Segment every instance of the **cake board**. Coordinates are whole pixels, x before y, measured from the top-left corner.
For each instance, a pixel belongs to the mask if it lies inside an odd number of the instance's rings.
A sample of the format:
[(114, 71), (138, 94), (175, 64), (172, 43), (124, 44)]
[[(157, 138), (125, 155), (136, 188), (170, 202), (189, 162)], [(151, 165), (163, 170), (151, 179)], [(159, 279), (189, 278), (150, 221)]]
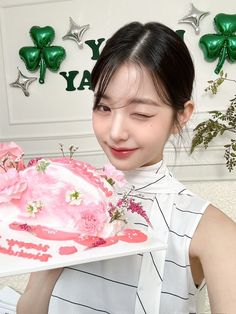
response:
[(9, 228), (9, 225), (2, 221), (0, 224), (0, 277), (10, 276), (56, 268), (80, 264), (121, 257), (130, 255), (139, 254), (166, 249), (166, 244), (162, 243), (154, 233), (145, 231), (140, 227), (135, 226), (135, 229), (129, 229), (134, 231), (137, 230), (146, 235), (147, 239), (138, 243), (130, 243), (120, 240), (116, 243), (108, 246), (87, 247), (75, 242), (74, 240), (63, 240), (57, 241), (39, 238), (33, 234), (24, 230), (20, 231), (14, 230)]

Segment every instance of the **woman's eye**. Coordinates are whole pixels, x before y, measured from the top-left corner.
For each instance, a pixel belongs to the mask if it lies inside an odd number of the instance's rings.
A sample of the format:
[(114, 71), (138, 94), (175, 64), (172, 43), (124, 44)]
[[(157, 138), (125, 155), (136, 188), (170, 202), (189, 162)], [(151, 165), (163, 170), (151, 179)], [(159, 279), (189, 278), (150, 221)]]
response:
[(104, 105), (97, 105), (96, 110), (102, 112), (110, 112), (111, 110), (108, 106)]
[(133, 117), (134, 116), (138, 118), (140, 118), (147, 119), (153, 117), (153, 115), (150, 115), (142, 113), (133, 113)]

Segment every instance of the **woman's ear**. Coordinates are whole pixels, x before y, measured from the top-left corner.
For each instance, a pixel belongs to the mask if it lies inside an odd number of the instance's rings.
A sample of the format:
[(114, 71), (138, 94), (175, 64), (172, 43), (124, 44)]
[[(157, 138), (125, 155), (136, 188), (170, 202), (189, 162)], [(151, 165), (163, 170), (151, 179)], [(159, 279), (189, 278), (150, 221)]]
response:
[(194, 103), (190, 100), (184, 104), (184, 110), (178, 113), (177, 117), (178, 121), (177, 124), (175, 124), (173, 128), (173, 132), (171, 133), (175, 134), (180, 133), (180, 130), (182, 130), (191, 117), (194, 109)]

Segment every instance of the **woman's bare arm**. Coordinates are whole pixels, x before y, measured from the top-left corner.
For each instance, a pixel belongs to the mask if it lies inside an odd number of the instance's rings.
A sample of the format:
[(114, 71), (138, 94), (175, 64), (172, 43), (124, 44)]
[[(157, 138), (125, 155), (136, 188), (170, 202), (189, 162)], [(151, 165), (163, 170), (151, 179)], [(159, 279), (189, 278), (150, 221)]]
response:
[(31, 274), (26, 288), (24, 292), (20, 298), (17, 305), (17, 314), (48, 314), (48, 308), (51, 295), (56, 282), (62, 272), (63, 268), (55, 269), (37, 272)]
[(207, 209), (201, 220), (192, 240), (191, 247), (191, 255), (198, 257), (201, 263), (206, 281), (212, 313), (221, 313), (234, 314), (236, 310), (236, 224), (228, 217), (214, 206), (210, 205)]

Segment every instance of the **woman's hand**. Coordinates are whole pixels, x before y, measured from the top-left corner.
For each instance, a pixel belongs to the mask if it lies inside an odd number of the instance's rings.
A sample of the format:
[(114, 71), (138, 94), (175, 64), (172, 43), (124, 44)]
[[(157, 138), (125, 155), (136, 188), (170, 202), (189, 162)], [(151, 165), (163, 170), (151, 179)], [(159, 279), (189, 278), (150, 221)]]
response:
[(31, 273), (27, 286), (24, 292), (20, 298), (17, 304), (17, 314), (48, 314), (48, 308), (51, 295), (56, 282), (62, 272), (63, 268), (55, 269), (37, 272)]

